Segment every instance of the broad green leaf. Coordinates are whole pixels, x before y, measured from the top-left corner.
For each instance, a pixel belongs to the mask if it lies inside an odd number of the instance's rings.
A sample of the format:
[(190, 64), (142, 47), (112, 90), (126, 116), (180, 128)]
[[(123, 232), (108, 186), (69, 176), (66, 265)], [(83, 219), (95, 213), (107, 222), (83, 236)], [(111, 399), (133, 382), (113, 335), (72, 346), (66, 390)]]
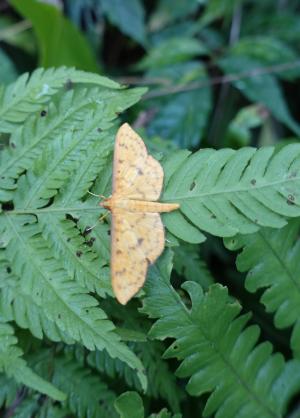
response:
[(230, 122), (226, 136), (226, 145), (239, 148), (242, 146), (247, 146), (251, 144), (251, 138), (252, 136), (251, 129), (259, 127), (263, 124), (265, 120), (269, 113), (260, 105), (252, 105), (240, 109), (234, 119)]
[(150, 49), (148, 54), (141, 60), (137, 67), (139, 69), (155, 69), (166, 66), (175, 64), (186, 61), (192, 58), (197, 55), (202, 55), (207, 53), (205, 46), (199, 41), (193, 38), (185, 37), (174, 37), (161, 42), (156, 46)]
[[(159, 0), (157, 8), (151, 17), (151, 26), (156, 28), (157, 27), (164, 27), (169, 24), (176, 20), (183, 19), (194, 12), (198, 9), (200, 5), (206, 3), (206, 0), (200, 0), (178, 1), (174, 2), (173, 0)], [(187, 23), (191, 24), (190, 19)]]
[(100, 0), (103, 11), (107, 16), (111, 23), (118, 27), (119, 30), (133, 39), (142, 45), (146, 44), (145, 12), (141, 0)]
[(13, 81), (17, 78), (17, 71), (13, 62), (5, 52), (0, 48), (0, 84), (5, 84), (9, 83)]
[(66, 19), (58, 8), (50, 4), (33, 0), (11, 0), (11, 4), (15, 7), (17, 11), (27, 19), (31, 21), (37, 37), (39, 48), (39, 65), (48, 68), (53, 66), (57, 67), (62, 65), (71, 66), (75, 66), (80, 69), (84, 70), (98, 72), (98, 65), (91, 49), (84, 37), (71, 22)]
[(230, 53), (236, 56), (252, 58), (252, 59), (256, 60), (262, 64), (271, 65), (289, 63), (292, 65), (297, 63), (299, 68), (283, 71), (276, 73), (280, 78), (291, 80), (300, 76), (300, 61), (298, 60), (298, 56), (295, 50), (289, 45), (280, 40), (270, 36), (250, 36), (241, 39), (230, 48)]
[(201, 64), (194, 62), (188, 62), (175, 66), (167, 67), (161, 71), (150, 72), (149, 75), (173, 79), (175, 84), (184, 84), (192, 82), (203, 82), (204, 84), (202, 88), (180, 93), (173, 94), (162, 101), (160, 112), (155, 115), (148, 128), (148, 135), (158, 135), (169, 141), (173, 142), (182, 148), (188, 148), (197, 147), (203, 136), (205, 131), (207, 122), (211, 111), (212, 104), (211, 87), (205, 85), (208, 81), (208, 77), (204, 68)]
[[(244, 56), (242, 57), (238, 55), (229, 55), (217, 61), (224, 72), (229, 75), (241, 74), (241, 78), (233, 82), (234, 86), (244, 95), (250, 100), (256, 103), (260, 103), (264, 105), (270, 110), (274, 117), (283, 123), (299, 136), (300, 134), (300, 126), (293, 118), (290, 113), (288, 108), (280, 86), (275, 76), (267, 73), (261, 74), (258, 73), (258, 69), (264, 66), (259, 62)], [(254, 73), (251, 74), (251, 69)]]
[(126, 392), (121, 395), (116, 399), (115, 404), (116, 409), (119, 414), (120, 418), (144, 418), (144, 410), (143, 403), (141, 398), (137, 392)]
[(203, 25), (207, 25), (213, 21), (217, 19), (223, 18), (227, 18), (231, 15), (232, 15), (235, 8), (236, 7), (241, 3), (242, 3), (242, 0), (208, 0), (207, 3), (204, 14), (201, 17), (200, 21)]

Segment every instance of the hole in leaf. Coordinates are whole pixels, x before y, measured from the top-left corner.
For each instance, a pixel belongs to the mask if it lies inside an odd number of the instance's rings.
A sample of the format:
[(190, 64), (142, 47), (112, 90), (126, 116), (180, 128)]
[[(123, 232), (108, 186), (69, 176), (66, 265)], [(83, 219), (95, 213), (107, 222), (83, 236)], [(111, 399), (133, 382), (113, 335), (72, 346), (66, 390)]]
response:
[(189, 190), (191, 191), (195, 188), (196, 184), (196, 183), (197, 182), (193, 181), (190, 186)]
[(72, 80), (68, 79), (65, 84), (64, 86), (66, 91), (73, 89), (73, 84)]

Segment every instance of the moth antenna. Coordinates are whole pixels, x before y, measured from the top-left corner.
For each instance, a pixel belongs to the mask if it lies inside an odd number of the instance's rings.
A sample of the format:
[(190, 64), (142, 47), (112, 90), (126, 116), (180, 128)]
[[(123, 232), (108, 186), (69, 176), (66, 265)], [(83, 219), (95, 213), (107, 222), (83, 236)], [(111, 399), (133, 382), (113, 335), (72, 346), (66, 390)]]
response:
[(100, 197), (103, 199), (107, 198), (105, 196), (100, 194), (100, 195), (95, 194), (89, 191), (86, 191), (91, 195), (99, 198)]
[(88, 233), (94, 229), (97, 225), (97, 222), (96, 224), (92, 226), (85, 229), (85, 233)]
[(97, 226), (98, 222), (102, 222), (107, 216), (109, 212), (110, 211), (106, 211), (105, 213), (98, 218), (97, 223), (90, 227), (86, 228), (86, 232), (89, 232)]

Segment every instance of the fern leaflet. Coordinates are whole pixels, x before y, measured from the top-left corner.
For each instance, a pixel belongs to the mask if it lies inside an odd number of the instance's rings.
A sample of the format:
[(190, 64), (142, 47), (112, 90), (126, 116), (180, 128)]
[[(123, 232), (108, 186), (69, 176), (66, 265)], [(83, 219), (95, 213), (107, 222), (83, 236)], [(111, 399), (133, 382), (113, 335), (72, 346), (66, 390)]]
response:
[[(166, 214), (164, 218), (167, 226), (173, 234), (190, 242), (197, 242), (194, 236), (193, 230), (189, 231), (190, 239), (185, 231), (188, 224), (192, 229), (196, 227), (217, 236), (233, 236), (238, 233), (249, 233), (257, 231), (260, 225), (279, 228), (286, 224), (286, 218), (300, 216), (300, 196), (299, 192), (300, 180), (300, 144), (291, 144), (281, 148), (276, 154), (273, 147), (265, 147), (260, 149), (248, 148), (243, 148), (237, 151), (230, 149), (224, 149), (217, 151), (210, 149), (201, 150), (193, 155), (183, 153), (166, 161), (166, 166), (174, 173), (166, 178), (166, 186), (162, 200), (180, 203), (181, 214), (179, 211)], [(174, 158), (175, 171), (172, 162)]]
[(182, 361), (177, 373), (179, 377), (189, 377), (187, 389), (192, 396), (199, 396), (205, 393), (210, 394), (204, 410), (204, 417), (216, 413), (215, 417), (229, 418), (236, 416), (246, 418), (255, 416), (266, 417), (280, 417), (294, 391), (299, 390), (300, 384), (299, 374), (300, 364), (297, 360), (285, 363), (281, 354), (272, 354), (272, 345), (267, 342), (257, 344), (259, 330), (257, 326), (245, 327), (250, 315), (238, 316), (241, 309), (240, 305), (228, 298), (227, 290), (219, 284), (212, 285), (208, 293), (203, 294), (201, 287), (196, 282), (186, 282), (183, 286), (191, 299), (191, 306), (189, 310), (169, 283), (171, 264), (170, 254), (165, 254), (158, 267), (152, 269), (152, 278), (147, 283), (147, 297), (144, 302), (143, 312), (154, 318), (159, 318), (150, 331), (150, 336), (162, 339), (169, 337), (176, 339), (165, 353), (165, 357), (175, 357)]
[(8, 377), (13, 377), (16, 381), (34, 389), (42, 393), (46, 394), (54, 399), (61, 401), (65, 399), (65, 394), (50, 383), (46, 381), (36, 374), (27, 366), (25, 361), (22, 357), (23, 352), (20, 348), (16, 346), (17, 340), (14, 334), (13, 328), (2, 320), (0, 320), (0, 372), (5, 372)]
[(279, 230), (273, 230), (268, 228), (264, 228), (254, 234), (243, 236), (238, 236), (232, 239), (226, 241), (227, 247), (233, 250), (243, 249), (238, 256), (236, 261), (238, 270), (243, 272), (248, 271), (245, 284), (247, 290), (254, 292), (261, 288), (265, 289), (260, 300), (265, 305), (267, 312), (275, 313), (274, 320), (275, 326), (282, 329), (293, 326), (293, 331), (291, 339), (291, 347), (294, 351), (297, 357), (300, 353), (300, 271), (299, 261), (300, 253), (300, 242), (298, 238), (299, 230), (299, 220), (294, 220), (289, 222), (287, 226)]

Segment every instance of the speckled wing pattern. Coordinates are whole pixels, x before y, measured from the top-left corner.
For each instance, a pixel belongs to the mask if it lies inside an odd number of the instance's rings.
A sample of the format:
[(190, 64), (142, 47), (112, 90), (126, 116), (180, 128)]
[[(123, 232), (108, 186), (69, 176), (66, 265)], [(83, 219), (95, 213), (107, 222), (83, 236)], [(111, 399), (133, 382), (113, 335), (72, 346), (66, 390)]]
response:
[(112, 230), (111, 239), (112, 243), (111, 268), (113, 290), (120, 303), (125, 304), (143, 286), (146, 276), (148, 266), (153, 263), (162, 252), (165, 244), (164, 229), (159, 213), (147, 212), (147, 207), (159, 198), (163, 183), (163, 170), (160, 164), (152, 157), (148, 153), (145, 145), (141, 138), (136, 134), (128, 124), (123, 124), (119, 130), (116, 139), (114, 155), (113, 180), (113, 194), (115, 198), (133, 201), (130, 208), (111, 207), (112, 215)]
[(133, 199), (151, 201), (155, 201), (159, 198), (163, 184), (163, 178), (164, 174), (161, 165), (152, 156), (148, 154), (145, 144), (138, 134), (127, 124), (123, 124), (118, 131), (115, 144), (113, 175), (113, 194), (117, 194), (120, 197), (125, 197), (128, 199)]
[(148, 266), (154, 262), (164, 249), (164, 230), (162, 222), (158, 213), (153, 213), (139, 212), (135, 213), (117, 209), (113, 211), (112, 230), (112, 253), (111, 262), (112, 286), (115, 294), (120, 303), (125, 304), (143, 285), (145, 281)]

